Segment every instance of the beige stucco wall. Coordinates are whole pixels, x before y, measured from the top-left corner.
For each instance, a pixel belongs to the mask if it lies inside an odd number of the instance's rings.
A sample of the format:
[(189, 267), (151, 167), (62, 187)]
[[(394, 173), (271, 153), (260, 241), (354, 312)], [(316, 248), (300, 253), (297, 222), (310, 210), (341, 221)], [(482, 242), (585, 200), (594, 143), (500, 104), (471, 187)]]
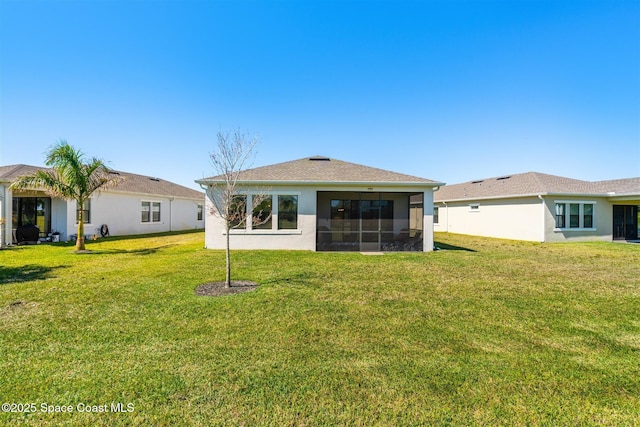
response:
[[(563, 196), (545, 196), (546, 207), (545, 212), (545, 241), (550, 242), (607, 241), (612, 241), (613, 213), (613, 204), (604, 198), (591, 197), (579, 196), (581, 197)], [(567, 229), (562, 230), (555, 228), (555, 206), (556, 202), (575, 202), (594, 203), (594, 224), (595, 226), (593, 230)]]
[[(435, 232), (448, 232), (471, 235), (530, 241), (543, 241), (542, 201), (535, 197), (510, 199), (466, 201), (462, 202), (450, 202), (445, 205), (441, 203), (436, 204), (439, 208), (439, 223), (433, 227)], [(472, 210), (470, 205), (478, 205), (478, 210)]]
[[(298, 230), (231, 230), (230, 237), (230, 249), (272, 249), (315, 250), (316, 242), (316, 189), (307, 187), (283, 188), (272, 187), (263, 192), (275, 195), (298, 195)], [(210, 200), (207, 196), (205, 211), (206, 218), (205, 237), (205, 247), (211, 249), (226, 249), (226, 236), (224, 230), (224, 223), (222, 219), (212, 213), (212, 205)], [(272, 222), (277, 229), (277, 203), (274, 198), (273, 204), (274, 212)], [(254, 188), (239, 188), (237, 192), (257, 193)]]
[[(602, 241), (612, 241), (613, 215), (613, 205), (640, 205), (640, 200), (614, 201), (601, 197), (543, 195), (544, 205), (539, 197), (486, 200), (472, 200), (461, 202), (435, 203), (439, 208), (439, 223), (434, 225), (434, 232), (449, 232), (472, 235), (530, 241), (559, 242)], [(594, 227), (590, 229), (556, 229), (555, 205), (562, 202), (572, 203), (594, 203)], [(478, 210), (471, 210), (471, 204), (478, 204)]]
[[(416, 188), (406, 187), (386, 187), (336, 186), (325, 187), (300, 185), (287, 187), (273, 186), (263, 191), (269, 194), (298, 195), (298, 230), (232, 230), (230, 237), (230, 249), (267, 249), (316, 250), (316, 228), (317, 192), (361, 192), (365, 191), (378, 192), (417, 192)], [(224, 233), (224, 224), (222, 220), (211, 213), (211, 201), (207, 198), (206, 212), (205, 247), (212, 249), (224, 249), (226, 245), (226, 237)], [(424, 216), (424, 251), (431, 251), (433, 247), (432, 209), (425, 209)], [(425, 206), (432, 206), (434, 193), (430, 190), (424, 193), (424, 200)], [(238, 193), (247, 192), (256, 192), (256, 188), (238, 188)], [(409, 209), (405, 202), (403, 207), (394, 205), (394, 209)], [(273, 224), (277, 226), (277, 212), (274, 212)], [(403, 228), (409, 228), (408, 219)], [(275, 210), (277, 204), (274, 199), (273, 205)]]

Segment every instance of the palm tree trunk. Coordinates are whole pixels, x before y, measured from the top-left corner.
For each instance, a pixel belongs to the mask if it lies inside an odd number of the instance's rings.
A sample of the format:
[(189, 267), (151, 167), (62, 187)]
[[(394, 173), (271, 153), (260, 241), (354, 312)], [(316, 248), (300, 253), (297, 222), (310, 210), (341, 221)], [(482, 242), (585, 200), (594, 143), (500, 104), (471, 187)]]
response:
[(77, 230), (76, 251), (85, 251), (84, 230), (84, 225), (83, 210), (84, 204), (82, 200), (77, 200), (77, 222), (78, 220)]

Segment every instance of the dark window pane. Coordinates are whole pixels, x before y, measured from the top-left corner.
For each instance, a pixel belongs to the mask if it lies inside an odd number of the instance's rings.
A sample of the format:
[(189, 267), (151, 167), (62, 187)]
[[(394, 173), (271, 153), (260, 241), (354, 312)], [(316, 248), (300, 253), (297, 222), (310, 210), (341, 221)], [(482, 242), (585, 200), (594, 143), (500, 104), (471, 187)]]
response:
[(583, 208), (584, 216), (584, 228), (593, 228), (593, 204), (584, 204)]
[(298, 227), (297, 223), (298, 209), (298, 196), (278, 196), (278, 229), (297, 229)]
[(228, 216), (228, 220), (231, 228), (238, 229), (244, 229), (246, 225), (246, 195), (237, 195), (233, 197), (229, 207)]
[[(257, 200), (259, 202), (253, 210), (253, 229), (272, 229), (272, 196), (267, 196), (259, 198), (263, 200)], [(255, 198), (259, 196), (254, 196)]]
[(141, 222), (150, 222), (150, 202), (142, 202), (141, 207)]
[(580, 205), (578, 204), (570, 204), (570, 228), (578, 228), (580, 227), (579, 220), (579, 211)]

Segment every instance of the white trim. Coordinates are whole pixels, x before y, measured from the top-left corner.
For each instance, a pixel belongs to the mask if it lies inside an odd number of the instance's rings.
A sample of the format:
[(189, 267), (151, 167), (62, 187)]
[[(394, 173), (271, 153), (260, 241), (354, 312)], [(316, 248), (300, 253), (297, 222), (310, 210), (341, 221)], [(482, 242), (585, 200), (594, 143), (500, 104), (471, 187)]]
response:
[[(396, 182), (390, 181), (315, 181), (276, 180), (256, 181), (242, 181), (238, 180), (236, 185), (245, 186), (308, 186), (316, 186), (329, 187), (333, 186), (376, 187), (423, 187), (432, 189), (446, 184), (441, 182), (404, 182), (400, 181)], [(226, 181), (203, 179), (194, 182), (205, 185), (224, 185)]]
[(554, 200), (554, 203), (563, 203), (582, 204), (597, 204), (597, 202), (596, 201), (586, 200)]
[[(140, 207), (140, 211), (139, 223), (142, 225), (160, 224), (164, 224), (163, 220), (162, 207), (162, 200), (155, 200), (141, 199), (139, 207)], [(142, 215), (141, 217), (142, 209), (142, 203), (146, 203), (145, 202), (149, 203), (149, 221), (142, 221)], [(153, 204), (158, 202), (159, 206), (159, 211), (160, 217), (159, 221), (153, 221)]]
[[(254, 229), (250, 230), (240, 229), (231, 229), (229, 235), (252, 235), (250, 236), (258, 235), (301, 235), (303, 231), (299, 229), (295, 229), (288, 230), (284, 229), (282, 230)], [(224, 231), (220, 234), (225, 235), (227, 234)]]
[(253, 189), (255, 190), (239, 190), (233, 194), (244, 195), (264, 195), (262, 196), (273, 195), (277, 196), (282, 195), (292, 195), (299, 196), (303, 195), (301, 191), (296, 191), (274, 190), (267, 189), (264, 191)]
[(554, 200), (554, 224), (557, 224), (557, 217), (556, 210), (558, 204), (564, 204), (565, 208), (564, 221), (565, 225), (569, 225), (571, 216), (570, 209), (570, 205), (575, 204), (579, 206), (578, 220), (580, 227), (574, 227), (566, 226), (563, 228), (554, 227), (553, 232), (580, 231), (598, 231), (595, 227), (584, 228), (584, 221), (585, 216), (584, 211), (584, 205), (593, 205), (593, 211), (591, 216), (592, 224), (595, 224), (596, 213), (595, 210), (596, 201), (574, 200)]

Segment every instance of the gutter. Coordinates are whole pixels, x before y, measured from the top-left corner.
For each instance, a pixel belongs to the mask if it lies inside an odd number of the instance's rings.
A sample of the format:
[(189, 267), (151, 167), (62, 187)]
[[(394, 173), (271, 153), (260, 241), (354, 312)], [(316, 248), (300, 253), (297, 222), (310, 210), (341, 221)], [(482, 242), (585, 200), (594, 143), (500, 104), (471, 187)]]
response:
[[(511, 199), (543, 196), (564, 197), (587, 197), (610, 198), (615, 197), (608, 193), (558, 193), (549, 192), (545, 193), (534, 193), (510, 195), (498, 196), (469, 197), (453, 199), (446, 199), (448, 203), (455, 202), (465, 202), (487, 200), (492, 200)], [(443, 200), (434, 200), (434, 202), (443, 203)]]
[(448, 207), (447, 202), (443, 201), (440, 203), (443, 203), (445, 207), (446, 220), (445, 229), (446, 232), (449, 232), (449, 224)]
[[(242, 186), (284, 186), (288, 185), (297, 186), (347, 186), (380, 187), (427, 187), (432, 188), (444, 185), (442, 182), (401, 182), (381, 181), (377, 182), (365, 181), (323, 181), (272, 180), (268, 181), (237, 181), (236, 184)], [(204, 179), (194, 181), (201, 185), (206, 184), (210, 185), (225, 184), (225, 181)]]
[(545, 220), (546, 206), (545, 201), (542, 195), (540, 193), (537, 197), (541, 200), (542, 214), (542, 237), (541, 242), (544, 243), (545, 241), (546, 233)]
[(0, 248), (4, 248), (6, 245), (6, 238), (5, 234), (6, 226), (6, 219), (5, 215), (6, 209), (6, 185), (2, 183), (2, 193), (0, 196), (0, 202), (1, 200), (0, 207)]

